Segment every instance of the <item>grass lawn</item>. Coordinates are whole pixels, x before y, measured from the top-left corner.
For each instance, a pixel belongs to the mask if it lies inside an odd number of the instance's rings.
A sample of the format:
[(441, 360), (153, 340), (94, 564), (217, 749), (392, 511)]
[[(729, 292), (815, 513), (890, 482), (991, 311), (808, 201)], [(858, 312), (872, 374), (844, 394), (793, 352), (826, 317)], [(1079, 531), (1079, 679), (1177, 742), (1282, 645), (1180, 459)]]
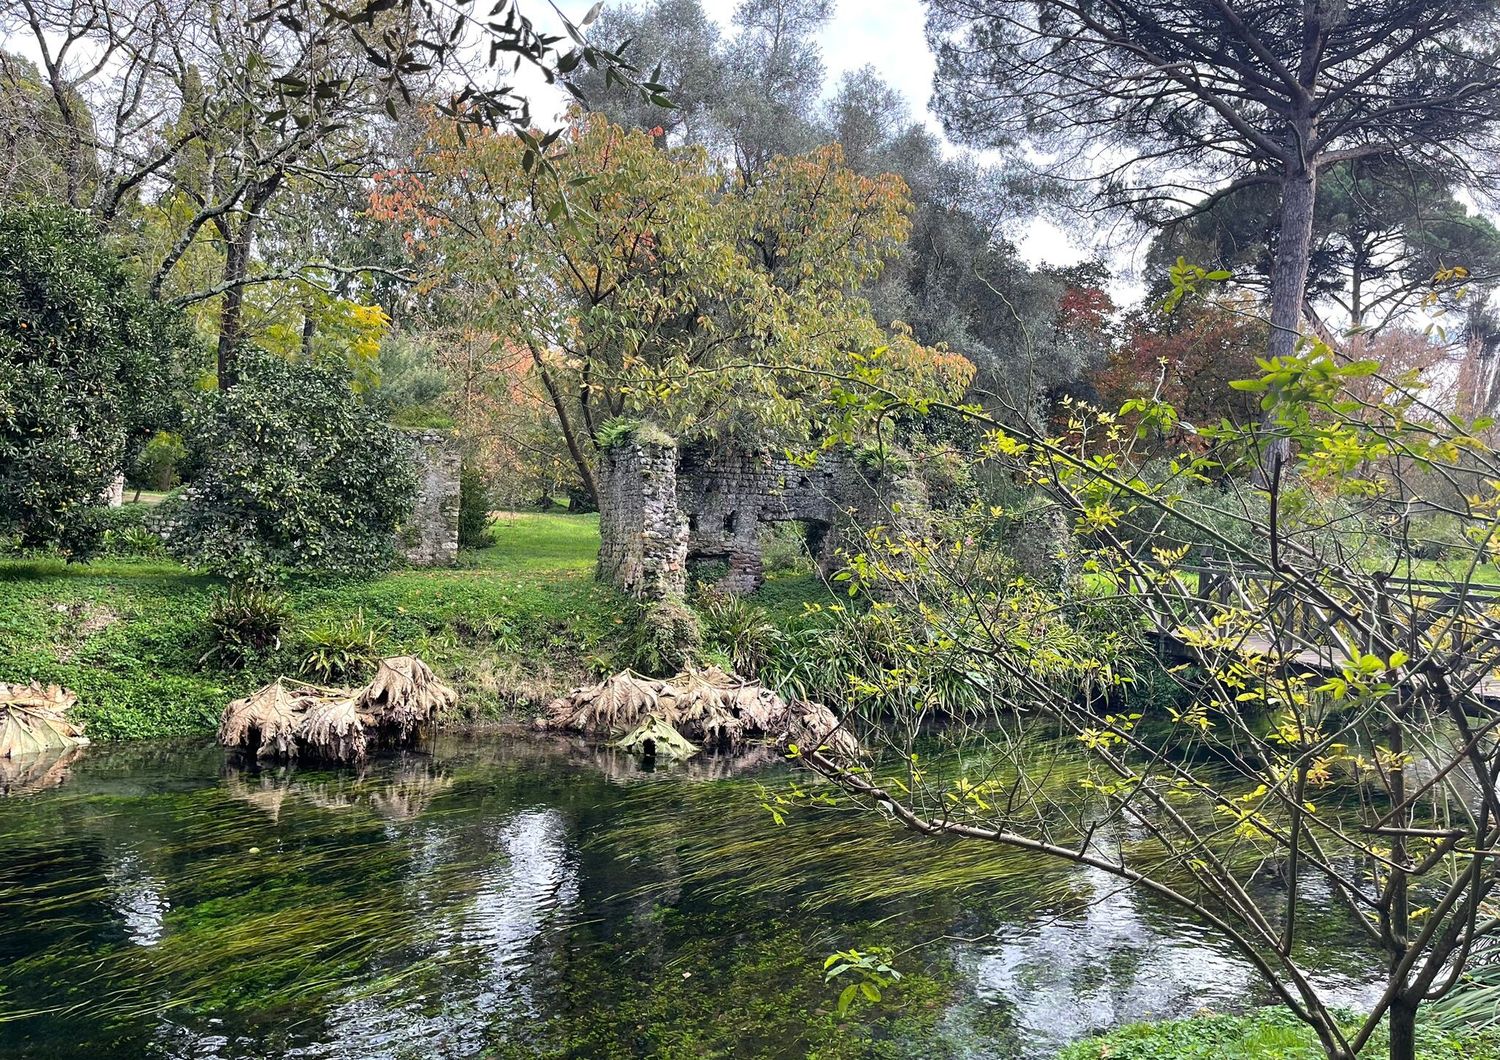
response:
[[(398, 570), (364, 581), (303, 580), (286, 587), (293, 618), (279, 651), (242, 671), (227, 671), (204, 659), (213, 644), (206, 617), (211, 600), (225, 588), (219, 579), (191, 573), (172, 560), (112, 557), (73, 566), (56, 559), (0, 559), (0, 681), (57, 681), (80, 695), (76, 714), (96, 740), (189, 734), (214, 728), (224, 704), (282, 673), (295, 674), (300, 668), (306, 633), (361, 614), (378, 629), (384, 654), (415, 653), (427, 660), (461, 693), (463, 721), (528, 716), (553, 696), (611, 667), (632, 616), (630, 600), (593, 578), (599, 537), (597, 516), (547, 513), (502, 513), (493, 523), (490, 547), (463, 552), (454, 568)], [(814, 576), (795, 574), (773, 580), (762, 593), (772, 616), (801, 614), (802, 602), (826, 591)]]

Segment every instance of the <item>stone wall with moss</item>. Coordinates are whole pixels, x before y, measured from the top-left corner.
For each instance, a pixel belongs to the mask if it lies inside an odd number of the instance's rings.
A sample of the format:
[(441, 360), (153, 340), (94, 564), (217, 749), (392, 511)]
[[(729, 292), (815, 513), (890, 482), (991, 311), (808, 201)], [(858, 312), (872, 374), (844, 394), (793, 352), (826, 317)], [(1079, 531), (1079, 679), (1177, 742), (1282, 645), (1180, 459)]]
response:
[(417, 473), (417, 486), (411, 512), (399, 532), (400, 551), (407, 562), (416, 566), (443, 566), (452, 564), (456, 559), (459, 547), (459, 519), (462, 457), (459, 441), (452, 432), (438, 429), (406, 429)]
[(922, 484), (897, 463), (864, 462), (845, 452), (825, 453), (809, 468), (778, 454), (701, 446), (675, 447), (666, 437), (637, 432), (608, 446), (601, 461), (600, 488), (601, 536), (599, 575), (638, 597), (682, 596), (691, 570), (711, 571), (714, 584), (728, 592), (749, 593), (764, 581), (761, 529), (769, 523), (800, 522), (806, 525), (810, 550), (822, 569), (831, 573), (852, 537), (877, 524), (908, 534), (924, 509)]
[(598, 563), (598, 578), (612, 582), (634, 596), (650, 599), (680, 597), (685, 593), (688, 525), (677, 499), (677, 448), (670, 438), (643, 429), (620, 439), (602, 452), (598, 478), (601, 541)]

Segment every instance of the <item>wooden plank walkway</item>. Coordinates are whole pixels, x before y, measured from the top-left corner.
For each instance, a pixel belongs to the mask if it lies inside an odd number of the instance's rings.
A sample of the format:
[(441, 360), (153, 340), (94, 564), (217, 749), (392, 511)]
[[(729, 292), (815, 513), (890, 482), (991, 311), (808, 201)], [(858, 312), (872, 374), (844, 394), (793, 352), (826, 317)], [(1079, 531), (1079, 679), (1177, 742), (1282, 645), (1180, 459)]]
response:
[[(1258, 655), (1278, 658), (1284, 666), (1335, 676), (1359, 655), (1364, 632), (1309, 601), (1292, 597), (1284, 585), (1263, 572), (1238, 572), (1216, 567), (1195, 567), (1180, 572), (1196, 576), (1196, 590), (1190, 590), (1180, 577), (1173, 582), (1184, 591), (1173, 601), (1175, 613), (1155, 615), (1155, 633), (1163, 648), (1177, 657), (1204, 663), (1204, 652), (1184, 641), (1177, 631), (1195, 628), (1224, 630), (1214, 622), (1229, 616), (1266, 616), (1270, 628), (1265, 631), (1245, 630), (1230, 649), (1246, 656)], [(1385, 642), (1408, 642), (1413, 658), (1437, 653), (1475, 698), (1500, 705), (1500, 586), (1456, 586), (1452, 583), (1372, 576), (1370, 585), (1341, 586), (1351, 597), (1341, 605), (1347, 614), (1375, 607), (1391, 635)]]

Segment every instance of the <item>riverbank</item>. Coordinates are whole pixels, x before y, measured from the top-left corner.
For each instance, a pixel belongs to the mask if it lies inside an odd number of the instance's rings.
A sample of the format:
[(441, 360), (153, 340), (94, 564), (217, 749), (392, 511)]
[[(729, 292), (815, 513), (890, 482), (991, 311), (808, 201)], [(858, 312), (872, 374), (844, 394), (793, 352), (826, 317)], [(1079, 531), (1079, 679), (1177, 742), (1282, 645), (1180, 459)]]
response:
[[(158, 557), (124, 556), (71, 565), (54, 558), (0, 559), (0, 680), (56, 682), (79, 694), (74, 713), (94, 740), (153, 738), (211, 731), (226, 703), (282, 673), (298, 673), (313, 640), (371, 637), (381, 654), (417, 654), (429, 662), (462, 695), (460, 712), (446, 722), (463, 724), (529, 717), (550, 698), (617, 665), (634, 612), (628, 598), (593, 579), (598, 545), (597, 516), (506, 512), (491, 523), (488, 547), (464, 551), (453, 568), (398, 570), (362, 581), (300, 581), (285, 587), (290, 618), (279, 646), (242, 668), (225, 667), (215, 656), (208, 611), (225, 584)], [(768, 584), (760, 599), (770, 611), (800, 612), (802, 600), (823, 591), (814, 577), (791, 573)]]
[[(1184, 1019), (1128, 1024), (1104, 1035), (1074, 1043), (1059, 1052), (1057, 1060), (1291, 1060), (1325, 1060), (1325, 1054), (1311, 1029), (1282, 1008), (1263, 1008), (1242, 1015), (1204, 1014)], [(1417, 1060), (1497, 1060), (1500, 1056), (1500, 1033), (1443, 1028), (1428, 1018), (1419, 1029)], [(1385, 1057), (1388, 1048), (1381, 1028), (1360, 1056)]]

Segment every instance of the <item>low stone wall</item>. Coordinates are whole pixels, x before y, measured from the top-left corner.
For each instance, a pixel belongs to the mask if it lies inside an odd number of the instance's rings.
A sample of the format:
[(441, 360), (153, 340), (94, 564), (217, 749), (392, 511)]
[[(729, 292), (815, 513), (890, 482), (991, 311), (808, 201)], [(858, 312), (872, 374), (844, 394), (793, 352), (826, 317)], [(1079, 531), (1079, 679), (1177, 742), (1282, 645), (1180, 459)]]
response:
[(454, 563), (458, 553), (459, 514), (462, 456), (458, 439), (452, 432), (435, 429), (411, 429), (403, 431), (411, 441), (411, 450), (417, 474), (417, 488), (411, 512), (399, 534), (400, 551), (407, 562), (419, 566), (439, 566)]

